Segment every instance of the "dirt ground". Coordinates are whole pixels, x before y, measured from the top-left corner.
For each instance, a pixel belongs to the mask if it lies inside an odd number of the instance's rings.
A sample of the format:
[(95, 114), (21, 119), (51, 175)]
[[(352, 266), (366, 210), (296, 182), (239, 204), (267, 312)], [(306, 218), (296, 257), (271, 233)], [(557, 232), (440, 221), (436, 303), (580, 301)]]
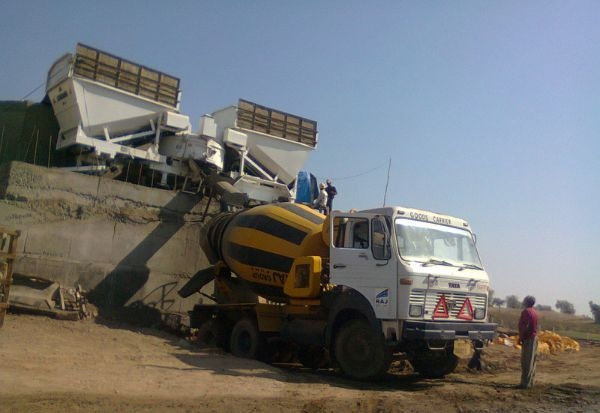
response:
[(238, 359), (217, 349), (195, 346), (179, 336), (153, 329), (142, 329), (100, 320), (60, 321), (41, 316), (8, 314), (0, 331), (0, 412), (260, 412), (367, 412), (372, 413), (395, 412), (600, 412), (600, 345), (582, 343), (581, 352), (544, 356), (539, 361), (535, 389), (519, 391), (513, 387), (519, 380), (519, 354), (517, 350), (501, 345), (486, 346), (483, 360), (488, 365), (485, 371), (469, 371), (464, 360), (454, 373), (440, 380), (423, 380), (409, 370), (392, 372), (380, 383), (363, 383), (350, 380), (331, 370), (313, 371), (293, 365), (273, 366), (250, 360)]

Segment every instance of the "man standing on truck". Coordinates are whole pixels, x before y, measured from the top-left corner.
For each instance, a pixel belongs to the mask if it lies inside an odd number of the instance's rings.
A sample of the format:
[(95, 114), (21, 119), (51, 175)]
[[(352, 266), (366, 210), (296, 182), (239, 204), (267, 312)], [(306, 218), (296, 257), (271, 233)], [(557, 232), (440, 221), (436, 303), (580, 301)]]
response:
[(337, 194), (337, 190), (335, 186), (333, 186), (331, 179), (327, 179), (326, 181), (327, 185), (326, 190), (328, 196), (327, 199), (327, 210), (329, 213), (332, 209), (332, 203), (334, 198)]
[(313, 204), (315, 209), (319, 210), (321, 213), (326, 215), (328, 211), (327, 206), (328, 201), (328, 197), (325, 185), (325, 183), (320, 183), (319, 186), (320, 189), (318, 197), (314, 200)]
[(533, 381), (535, 374), (535, 370), (537, 347), (538, 316), (534, 308), (535, 300), (534, 296), (526, 296), (523, 301), (524, 308), (519, 319), (519, 342), (522, 346), (521, 353), (521, 383), (516, 387), (520, 389), (525, 389), (533, 387)]

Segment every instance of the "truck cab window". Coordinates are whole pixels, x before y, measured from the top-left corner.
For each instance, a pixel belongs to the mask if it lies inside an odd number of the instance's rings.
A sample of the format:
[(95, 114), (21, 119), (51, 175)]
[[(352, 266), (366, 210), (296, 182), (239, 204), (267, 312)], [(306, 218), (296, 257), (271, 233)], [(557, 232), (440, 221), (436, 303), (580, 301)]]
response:
[(369, 248), (369, 222), (365, 219), (358, 219), (355, 223), (353, 229), (353, 243), (352, 248), (365, 249)]
[(364, 218), (342, 217), (336, 217), (334, 220), (334, 232), (333, 241), (336, 248), (368, 249), (370, 244), (369, 241), (369, 221)]
[(398, 217), (395, 222), (398, 247), (400, 255), (403, 259), (410, 261), (425, 262), (433, 259), (445, 261), (457, 266), (470, 264), (482, 267), (479, 259), (472, 235), (469, 231), (449, 226), (429, 222), (417, 221)]

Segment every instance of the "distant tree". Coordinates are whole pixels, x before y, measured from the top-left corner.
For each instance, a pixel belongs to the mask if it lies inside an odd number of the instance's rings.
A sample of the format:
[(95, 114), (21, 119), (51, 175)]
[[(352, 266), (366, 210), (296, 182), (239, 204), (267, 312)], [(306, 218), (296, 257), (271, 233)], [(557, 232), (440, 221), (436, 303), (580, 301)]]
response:
[(535, 309), (539, 311), (552, 311), (552, 306), (547, 305), (543, 305), (539, 304), (535, 306)]
[(506, 297), (506, 306), (507, 308), (518, 309), (521, 307), (521, 300), (515, 295), (511, 295)]
[(591, 300), (590, 303), (589, 301), (590, 309), (594, 317), (595, 323), (600, 324), (600, 305), (596, 304), (594, 304)]
[(564, 314), (575, 314), (575, 310), (573, 304), (565, 300), (557, 300), (555, 306), (557, 310)]
[(491, 304), (494, 307), (500, 308), (501, 307), (505, 304), (506, 300), (504, 300), (500, 298), (494, 298)]

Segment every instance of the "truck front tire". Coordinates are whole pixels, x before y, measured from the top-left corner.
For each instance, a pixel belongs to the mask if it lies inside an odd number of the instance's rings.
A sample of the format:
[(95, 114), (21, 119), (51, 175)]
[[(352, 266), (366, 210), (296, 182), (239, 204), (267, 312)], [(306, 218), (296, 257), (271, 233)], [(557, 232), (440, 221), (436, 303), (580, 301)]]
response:
[(410, 361), (415, 371), (425, 378), (441, 378), (448, 374), (452, 373), (455, 369), (458, 363), (458, 358), (453, 354), (452, 349), (447, 349), (443, 351), (427, 351), (417, 357), (413, 360)]
[(344, 373), (351, 378), (362, 380), (377, 379), (387, 372), (391, 362), (392, 356), (391, 351), (386, 348), (383, 338), (378, 332), (376, 332), (366, 320), (351, 320), (343, 324), (337, 333), (335, 339), (335, 358)]

